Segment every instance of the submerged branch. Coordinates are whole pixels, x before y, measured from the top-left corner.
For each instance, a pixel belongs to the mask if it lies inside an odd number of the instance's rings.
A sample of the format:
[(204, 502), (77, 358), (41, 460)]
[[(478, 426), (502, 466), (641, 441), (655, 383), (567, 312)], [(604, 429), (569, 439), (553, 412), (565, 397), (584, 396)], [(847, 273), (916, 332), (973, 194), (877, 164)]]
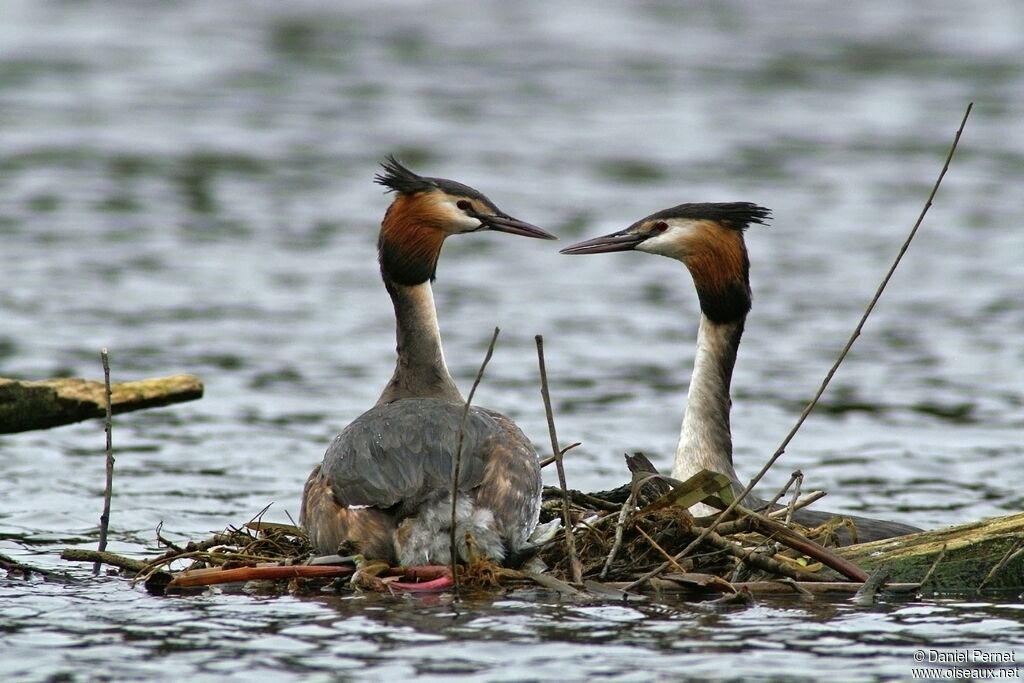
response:
[(114, 553), (103, 551), (103, 552), (85, 549), (65, 549), (61, 555), (61, 560), (77, 562), (89, 562), (105, 564), (121, 568), (136, 574), (145, 570), (148, 566), (147, 562), (132, 559)]

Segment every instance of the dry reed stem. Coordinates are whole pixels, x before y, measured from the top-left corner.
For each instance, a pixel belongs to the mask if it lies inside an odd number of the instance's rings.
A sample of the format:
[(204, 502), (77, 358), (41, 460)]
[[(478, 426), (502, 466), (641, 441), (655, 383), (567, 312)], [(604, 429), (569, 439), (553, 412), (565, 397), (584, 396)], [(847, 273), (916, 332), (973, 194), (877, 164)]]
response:
[(500, 329), (495, 327), (492, 337), (465, 404), (458, 436), (458, 443), (455, 458), (452, 465), (450, 526), (450, 567), (453, 583), (453, 590), (458, 596), (459, 588), (459, 581), (457, 569), (456, 521), (458, 486), (466, 424), (472, 400), (484, 374), (486, 368), (492, 356)]
[[(106, 348), (102, 348), (100, 354), (104, 374), (105, 422), (105, 478), (104, 503), (100, 521), (98, 552), (103, 553), (106, 549), (110, 515), (114, 461), (112, 445), (112, 408), (110, 374), (108, 352)], [(94, 574), (98, 574), (102, 563), (98, 560), (93, 567)]]
[(799, 470), (793, 474), (798, 476), (795, 477), (794, 491), (786, 512), (784, 523), (788, 526), (792, 521), (792, 516), (795, 511), (797, 503), (801, 495), (801, 488), (803, 481), (803, 473)]
[(688, 571), (677, 563), (667, 551), (658, 544), (656, 540), (646, 533), (641, 526), (637, 525), (636, 528), (639, 533), (647, 541), (650, 546), (664, 558), (681, 573), (685, 573)]
[[(776, 505), (781, 498), (786, 495), (786, 494), (795, 482), (798, 476), (802, 478), (802, 471), (798, 470), (792, 473), (790, 478), (787, 482), (776, 494), (763, 510), (767, 514), (773, 512), (772, 508)], [(763, 508), (758, 508), (760, 512)]]
[[(967, 107), (941, 170), (921, 211), (914, 225), (847, 342), (811, 400), (802, 412), (794, 426), (786, 436), (781, 444), (757, 474), (725, 510), (681, 552), (674, 556), (677, 560), (686, 556), (704, 540), (716, 527), (720, 521), (724, 521), (740, 504), (782, 455), (820, 399), (840, 365), (846, 357), (853, 344), (860, 335), (863, 327), (910, 245), (930, 208), (955, 153), (973, 106), (973, 101)], [(629, 585), (626, 590), (633, 589), (661, 573), (668, 567), (667, 563), (647, 573)]]
[[(827, 495), (826, 492), (818, 490), (810, 493), (798, 500), (793, 504), (792, 511), (795, 512), (808, 506)], [(770, 518), (775, 519), (779, 517), (784, 516), (789, 513), (789, 508), (781, 508), (766, 514)]]
[(543, 348), (543, 335), (535, 335), (535, 341), (537, 346), (542, 397), (544, 402), (546, 414), (559, 483), (563, 498), (563, 523), (565, 530), (566, 547), (570, 558), (570, 564), (574, 583), (582, 586), (582, 567), (578, 556), (576, 552), (574, 534), (569, 507), (569, 496), (562, 456), (569, 448), (563, 449), (559, 448), (548, 386)]
[[(789, 503), (785, 509), (784, 519), (782, 523), (788, 526), (792, 523), (792, 516), (795, 511), (797, 503), (801, 495), (801, 487), (804, 477), (802, 471), (798, 470), (792, 473), (790, 481), (792, 482), (794, 489), (792, 496)], [(773, 549), (776, 553), (781, 547), (781, 543), (776, 542)], [(766, 518), (769, 511), (765, 511)]]
[(599, 577), (602, 581), (605, 579), (616, 556), (622, 544), (624, 533), (624, 528), (630, 512), (635, 506), (636, 493), (638, 488), (635, 484), (631, 489), (630, 494), (624, 502), (619, 512), (618, 519), (615, 530), (614, 543), (606, 559)]
[[(540, 466), (542, 469), (555, 462), (557, 458), (553, 455), (543, 459), (540, 462)], [(580, 442), (576, 442), (566, 447), (561, 450), (562, 455), (575, 448), (583, 444)]]

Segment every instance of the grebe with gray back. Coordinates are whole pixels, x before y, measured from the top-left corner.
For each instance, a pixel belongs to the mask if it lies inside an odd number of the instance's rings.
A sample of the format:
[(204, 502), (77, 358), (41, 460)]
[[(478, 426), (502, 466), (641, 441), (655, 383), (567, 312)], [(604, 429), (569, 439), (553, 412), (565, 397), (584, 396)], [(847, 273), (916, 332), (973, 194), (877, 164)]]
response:
[[(553, 235), (506, 214), (479, 191), (451, 180), (418, 176), (390, 156), (374, 180), (396, 194), (381, 224), (378, 247), (381, 274), (394, 306), (397, 328), (397, 360), (395, 370), (374, 407), (354, 420), (337, 436), (306, 482), (299, 519), (319, 553), (354, 552), (407, 565), (446, 564), (450, 561), (451, 474), (466, 402), (446, 367), (432, 293), (438, 258), (447, 236), (490, 230), (543, 239), (555, 239)], [(470, 407), (464, 432), (457, 502), (456, 534), (458, 555), (467, 560), (470, 554), (465, 537), (471, 535), (480, 554), (497, 561), (506, 560), (522, 547), (538, 521), (541, 489), (540, 468), (535, 448), (509, 417), (484, 408)]]
[[(676, 479), (685, 480), (704, 469), (728, 475), (737, 494), (744, 490), (734, 470), (730, 420), (731, 400), (730, 389), (737, 353), (752, 299), (749, 277), (749, 260), (743, 236), (750, 223), (763, 224), (770, 216), (770, 210), (750, 203), (692, 203), (681, 205), (655, 213), (618, 232), (577, 243), (562, 250), (563, 254), (591, 254), (634, 250), (668, 257), (681, 261), (691, 274), (701, 308), (696, 355), (672, 475)], [(901, 523), (844, 515), (855, 523), (860, 541), (873, 540), (912, 533), (920, 530)], [(822, 511), (799, 510), (794, 517), (797, 522), (810, 526), (823, 523), (838, 515)], [(690, 510), (695, 514), (706, 515), (717, 511), (701, 503)], [(764, 503), (748, 495), (746, 505), (759, 508)]]

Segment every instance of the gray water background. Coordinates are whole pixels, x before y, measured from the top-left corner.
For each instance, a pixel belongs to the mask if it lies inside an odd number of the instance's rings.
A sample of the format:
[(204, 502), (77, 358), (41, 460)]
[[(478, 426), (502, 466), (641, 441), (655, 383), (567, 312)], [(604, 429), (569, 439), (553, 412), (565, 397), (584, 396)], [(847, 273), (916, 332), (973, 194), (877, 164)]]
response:
[[(753, 201), (774, 209), (775, 221), (748, 231), (755, 299), (734, 380), (733, 427), (739, 475), (752, 476), (785, 435), (836, 355), (920, 211), (968, 101), (977, 103), (955, 161), (918, 238), (827, 395), (762, 487), (770, 493), (800, 467), (831, 509), (894, 517), (928, 528), (1021, 510), (1024, 419), (1024, 125), (1024, 9), (1016, 2), (843, 3), (499, 2), (74, 2), (1, 0), (0, 19), (0, 375), (36, 379), (59, 375), (101, 377), (98, 350), (109, 346), (114, 381), (192, 371), (207, 384), (201, 402), (117, 417), (111, 550), (139, 557), (155, 551), (155, 526), (179, 542), (246, 520), (273, 501), (267, 520), (296, 516), (302, 482), (334, 434), (374, 401), (393, 368), (393, 319), (375, 264), (375, 234), (388, 199), (370, 180), (384, 154), (395, 153), (419, 171), (472, 184), (506, 210), (572, 241), (616, 230), (655, 210), (686, 201)], [(95, 547), (103, 484), (103, 426), (89, 423), (0, 438), (0, 553), (77, 576), (76, 585), (0, 578), (0, 674), (7, 680), (167, 679), (388, 680), (414, 676), (448, 680), (907, 679), (918, 648), (1024, 651), (1020, 596), (994, 602), (951, 599), (890, 602), (865, 610), (841, 601), (771, 601), (721, 614), (680, 603), (673, 610), (561, 601), (543, 593), (470, 600), (261, 596), (223, 590), (199, 597), (160, 599), (58, 559), (64, 547)], [(532, 335), (543, 334), (560, 438), (585, 443), (568, 458), (569, 485), (590, 491), (624, 482), (623, 452), (642, 450), (664, 469), (671, 463), (692, 360), (699, 308), (680, 264), (639, 254), (563, 258), (551, 244), (488, 233), (448, 240), (435, 289), (449, 367), (467, 390), (495, 325), (503, 331), (477, 402), (512, 415), (545, 453), (548, 449)]]

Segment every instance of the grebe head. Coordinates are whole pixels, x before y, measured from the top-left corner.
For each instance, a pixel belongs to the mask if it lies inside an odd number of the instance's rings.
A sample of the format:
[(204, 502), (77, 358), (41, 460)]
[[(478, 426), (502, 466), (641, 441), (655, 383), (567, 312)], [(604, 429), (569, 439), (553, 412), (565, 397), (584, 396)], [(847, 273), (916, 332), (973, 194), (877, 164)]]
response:
[(435, 279), (437, 263), (444, 240), (451, 235), (492, 230), (541, 239), (557, 239), (544, 230), (506, 214), (480, 192), (466, 185), (446, 179), (418, 176), (390, 155), (382, 165), (384, 171), (375, 176), (375, 181), (396, 194), (385, 215), (378, 242), (379, 261), (386, 281), (406, 286), (415, 286)]
[(489, 230), (542, 239), (558, 239), (553, 235), (528, 223), (512, 217), (502, 211), (489, 199), (476, 189), (452, 180), (417, 175), (390, 155), (382, 165), (384, 171), (375, 176), (375, 181), (397, 194), (390, 211), (412, 214), (419, 223), (440, 231), (444, 236)]
[(750, 309), (749, 262), (742, 234), (751, 223), (764, 224), (771, 216), (770, 210), (751, 203), (695, 203), (683, 204), (651, 214), (621, 231), (577, 243), (561, 250), (562, 254), (591, 254), (635, 250), (669, 257), (683, 262), (691, 273), (705, 314), (716, 322), (730, 321), (744, 316)]
[(752, 223), (764, 224), (771, 216), (770, 210), (751, 203), (695, 203), (683, 204), (651, 214), (620, 231), (574, 244), (561, 250), (562, 254), (590, 254), (634, 250), (675, 258), (689, 265), (703, 255), (711, 253), (727, 258), (729, 252), (737, 252), (743, 248), (742, 233)]

